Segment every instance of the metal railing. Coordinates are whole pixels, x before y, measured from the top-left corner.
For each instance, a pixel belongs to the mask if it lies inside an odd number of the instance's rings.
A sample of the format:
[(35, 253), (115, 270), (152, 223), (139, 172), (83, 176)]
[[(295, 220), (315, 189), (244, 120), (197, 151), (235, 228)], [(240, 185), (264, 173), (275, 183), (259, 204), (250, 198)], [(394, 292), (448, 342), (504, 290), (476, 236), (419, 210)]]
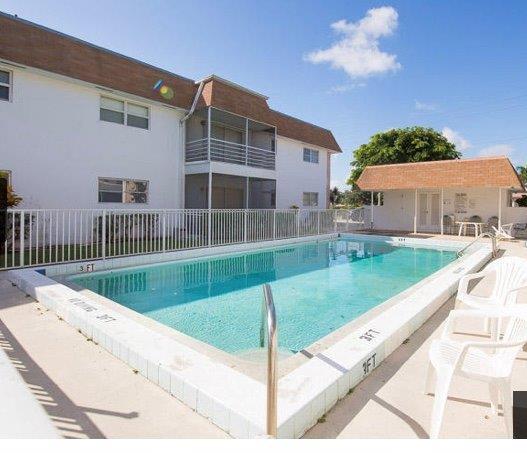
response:
[(209, 150), (209, 140), (206, 138), (192, 141), (186, 143), (185, 154), (185, 160), (187, 163), (208, 161), (216, 161), (267, 169), (275, 169), (275, 162), (276, 154), (274, 151), (243, 144), (210, 138), (210, 153)]
[(260, 333), (260, 346), (264, 346), (266, 330), (268, 339), (267, 356), (267, 406), (266, 423), (267, 435), (273, 437), (277, 438), (277, 385), (278, 375), (277, 377), (278, 331), (275, 307), (271, 288), (269, 284), (263, 284), (262, 319)]
[(156, 253), (298, 237), (352, 231), (363, 225), (363, 213), (359, 210), (265, 210), (223, 209), (219, 210), (193, 209), (140, 210), (90, 209), (17, 209), (7, 211), (7, 238), (0, 252), (0, 269), (5, 269), (127, 256), (151, 253)]
[(483, 232), (468, 244), (461, 249), (462, 250), (457, 251), (457, 254), (458, 258), (462, 256), (466, 250), (477, 242), (481, 239), (485, 237), (489, 237), (491, 239), (492, 247), (492, 258), (496, 258), (499, 250), (497, 244), (497, 239), (495, 235), (489, 232)]

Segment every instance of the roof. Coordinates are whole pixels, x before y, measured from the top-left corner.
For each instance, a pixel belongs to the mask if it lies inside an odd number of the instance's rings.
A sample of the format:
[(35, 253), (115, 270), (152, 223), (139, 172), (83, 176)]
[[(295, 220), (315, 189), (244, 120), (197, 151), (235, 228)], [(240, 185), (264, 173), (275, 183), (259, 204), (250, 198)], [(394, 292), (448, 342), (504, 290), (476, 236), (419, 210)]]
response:
[(211, 76), (205, 80), (202, 94), (198, 102), (197, 108), (211, 106), (268, 124), (276, 126), (278, 135), (290, 138), (310, 144), (315, 145), (337, 152), (341, 152), (341, 148), (336, 141), (331, 131), (271, 109), (268, 105), (266, 97), (235, 85), (216, 76)]
[(373, 190), (414, 189), (492, 187), (511, 188), (524, 190), (523, 185), (516, 171), (506, 156), (491, 157), (423, 162), (372, 166), (366, 167), (357, 181), (358, 187), (363, 190)]
[[(100, 87), (107, 88), (153, 100), (186, 110), (190, 109), (200, 81), (195, 81), (56, 31), (5, 13), (0, 12), (0, 59), (87, 82)], [(321, 147), (336, 152), (342, 152), (331, 131), (272, 110), (267, 103), (267, 97), (214, 75), (203, 79), (205, 86), (198, 105), (213, 106), (240, 115), (275, 126), (279, 135)], [(163, 99), (153, 88), (154, 84), (161, 79), (174, 90), (174, 97), (170, 100)]]

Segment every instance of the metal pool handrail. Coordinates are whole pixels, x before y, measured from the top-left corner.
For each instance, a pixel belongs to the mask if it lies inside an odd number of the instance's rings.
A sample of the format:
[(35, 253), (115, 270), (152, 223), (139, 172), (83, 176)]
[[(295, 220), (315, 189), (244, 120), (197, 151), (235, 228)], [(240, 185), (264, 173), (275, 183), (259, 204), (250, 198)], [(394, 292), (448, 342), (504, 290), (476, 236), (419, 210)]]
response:
[(460, 250), (457, 253), (458, 258), (462, 256), (465, 251), (471, 246), (477, 242), (484, 237), (488, 237), (491, 238), (492, 246), (492, 258), (496, 258), (498, 250), (497, 244), (497, 240), (496, 236), (488, 232), (484, 232), (479, 235), (472, 241)]
[(260, 346), (264, 347), (265, 331), (264, 324), (267, 328), (268, 343), (267, 354), (267, 435), (273, 437), (277, 438), (277, 361), (278, 337), (276, 315), (272, 292), (271, 288), (269, 284), (264, 284), (263, 288), (262, 319), (260, 331)]

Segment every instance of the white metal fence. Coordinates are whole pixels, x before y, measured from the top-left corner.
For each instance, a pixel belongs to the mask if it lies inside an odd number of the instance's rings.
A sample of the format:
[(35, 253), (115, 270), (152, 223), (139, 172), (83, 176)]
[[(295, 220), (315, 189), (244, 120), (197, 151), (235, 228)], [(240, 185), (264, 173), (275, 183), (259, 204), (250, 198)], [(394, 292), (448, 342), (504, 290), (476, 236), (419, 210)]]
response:
[(364, 214), (363, 209), (347, 210), (251, 210), (235, 209), (215, 210), (191, 209), (160, 210), (52, 209), (18, 210), (7, 211), (7, 239), (0, 253), (0, 269), (5, 269), (75, 261), (99, 259), (149, 253), (164, 252), (250, 242), (254, 242), (351, 231), (363, 226)]

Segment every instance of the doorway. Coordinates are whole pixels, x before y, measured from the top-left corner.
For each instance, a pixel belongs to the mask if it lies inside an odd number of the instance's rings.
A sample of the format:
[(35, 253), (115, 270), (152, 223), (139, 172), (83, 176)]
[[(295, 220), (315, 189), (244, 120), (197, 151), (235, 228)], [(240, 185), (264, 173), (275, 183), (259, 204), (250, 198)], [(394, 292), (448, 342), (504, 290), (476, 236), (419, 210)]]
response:
[(440, 192), (422, 192), (418, 194), (418, 225), (420, 230), (429, 232), (438, 231), (440, 230)]

